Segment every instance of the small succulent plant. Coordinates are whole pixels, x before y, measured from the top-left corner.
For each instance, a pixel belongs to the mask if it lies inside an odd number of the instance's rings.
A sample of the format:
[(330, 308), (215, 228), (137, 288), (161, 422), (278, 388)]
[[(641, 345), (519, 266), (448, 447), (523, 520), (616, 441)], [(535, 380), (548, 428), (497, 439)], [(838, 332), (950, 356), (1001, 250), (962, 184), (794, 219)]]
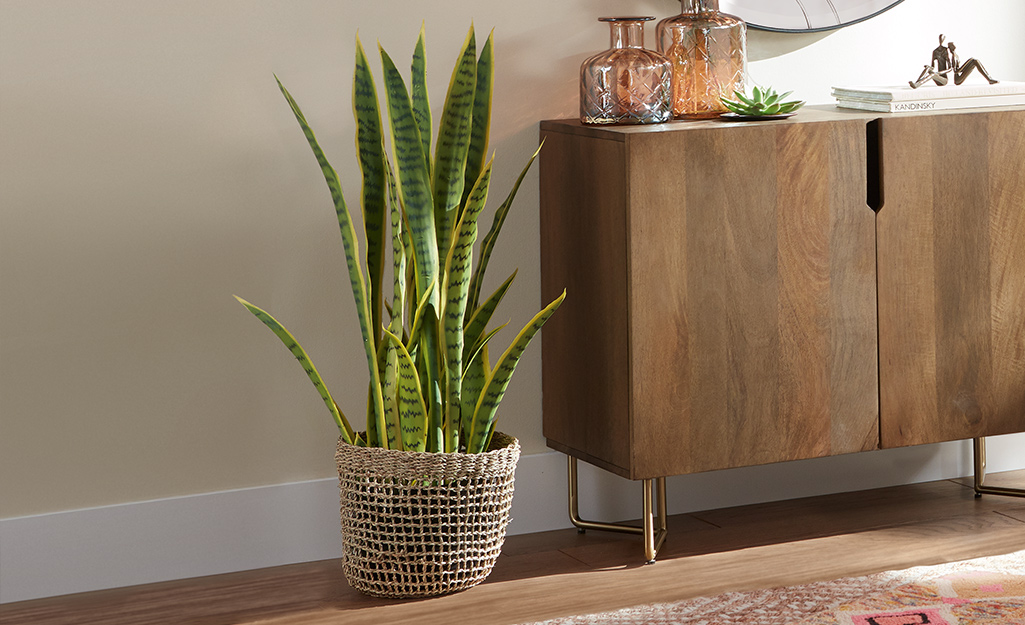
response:
[(734, 113), (746, 116), (756, 116), (778, 115), (792, 113), (802, 107), (806, 102), (797, 100), (785, 101), (786, 97), (790, 95), (792, 91), (780, 94), (770, 87), (764, 89), (755, 86), (750, 97), (739, 91), (734, 92), (735, 99), (720, 98), (724, 106)]

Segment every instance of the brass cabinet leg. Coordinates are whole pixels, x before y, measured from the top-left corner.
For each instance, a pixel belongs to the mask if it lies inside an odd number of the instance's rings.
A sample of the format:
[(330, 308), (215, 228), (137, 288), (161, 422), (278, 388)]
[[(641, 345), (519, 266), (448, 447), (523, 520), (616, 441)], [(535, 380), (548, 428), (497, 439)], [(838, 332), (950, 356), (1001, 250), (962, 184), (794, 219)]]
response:
[(577, 459), (568, 455), (569, 509), (570, 520), (581, 532), (589, 529), (642, 535), (644, 541), (645, 559), (648, 564), (654, 563), (657, 552), (666, 538), (667, 528), (666, 490), (664, 477), (643, 480), (643, 528), (617, 523), (596, 522), (583, 520), (579, 514)]
[(974, 488), (976, 497), (980, 497), (984, 494), (990, 494), (1006, 496), (1025, 497), (1025, 489), (987, 486), (984, 484), (986, 473), (986, 442), (984, 437), (974, 439), (973, 443), (974, 461)]

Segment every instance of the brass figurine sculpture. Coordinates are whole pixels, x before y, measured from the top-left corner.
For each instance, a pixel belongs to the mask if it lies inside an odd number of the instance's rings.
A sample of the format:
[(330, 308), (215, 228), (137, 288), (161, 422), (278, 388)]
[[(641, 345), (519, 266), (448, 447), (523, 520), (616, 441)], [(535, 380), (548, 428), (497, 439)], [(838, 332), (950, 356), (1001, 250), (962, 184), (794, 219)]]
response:
[(931, 80), (940, 86), (947, 85), (951, 74), (953, 75), (955, 85), (961, 85), (973, 70), (977, 70), (991, 84), (997, 83), (976, 58), (970, 58), (961, 64), (955, 51), (956, 47), (953, 42), (947, 43), (945, 35), (939, 34), (939, 46), (933, 50), (931, 64), (925, 66), (917, 80), (908, 82), (911, 88), (915, 89)]

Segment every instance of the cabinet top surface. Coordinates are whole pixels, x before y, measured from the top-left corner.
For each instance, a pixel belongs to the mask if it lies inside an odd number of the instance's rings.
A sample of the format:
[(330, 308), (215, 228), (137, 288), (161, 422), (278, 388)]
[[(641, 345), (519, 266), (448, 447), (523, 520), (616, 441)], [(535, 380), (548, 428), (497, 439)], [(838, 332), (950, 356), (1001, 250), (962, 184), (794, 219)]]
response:
[(729, 121), (722, 119), (698, 120), (674, 120), (663, 124), (608, 126), (582, 124), (578, 119), (558, 119), (541, 121), (540, 126), (541, 131), (558, 132), (621, 141), (625, 141), (629, 136), (714, 128), (736, 128), (768, 125), (855, 121), (864, 123), (880, 119), (908, 118), (918, 116), (957, 115), (1007, 111), (1025, 111), (1025, 106), (990, 107), (986, 108), (931, 111), (907, 113), (883, 113), (840, 108), (830, 104), (805, 106), (793, 117), (781, 120), (749, 121)]

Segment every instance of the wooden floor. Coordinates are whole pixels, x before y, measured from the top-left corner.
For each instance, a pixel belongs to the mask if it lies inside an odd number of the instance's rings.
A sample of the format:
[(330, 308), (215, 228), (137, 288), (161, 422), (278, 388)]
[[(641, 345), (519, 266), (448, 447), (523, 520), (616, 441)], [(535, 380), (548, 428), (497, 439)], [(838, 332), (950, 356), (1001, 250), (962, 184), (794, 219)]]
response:
[[(638, 538), (607, 533), (566, 530), (510, 537), (490, 579), (478, 587), (451, 596), (415, 601), (390, 601), (367, 598), (347, 587), (336, 559), (332, 560), (18, 603), (0, 606), (0, 621), (5, 625), (135, 625), (176, 623), (215, 624), (355, 624), (370, 623), (465, 624), (516, 623), (705, 595), (802, 583), (1025, 550), (1025, 499), (988, 496), (976, 500), (968, 485), (953, 480), (710, 511), (670, 517), (670, 535), (655, 565), (642, 565), (642, 549)], [(1025, 471), (991, 475), (991, 484), (1025, 488)]]

